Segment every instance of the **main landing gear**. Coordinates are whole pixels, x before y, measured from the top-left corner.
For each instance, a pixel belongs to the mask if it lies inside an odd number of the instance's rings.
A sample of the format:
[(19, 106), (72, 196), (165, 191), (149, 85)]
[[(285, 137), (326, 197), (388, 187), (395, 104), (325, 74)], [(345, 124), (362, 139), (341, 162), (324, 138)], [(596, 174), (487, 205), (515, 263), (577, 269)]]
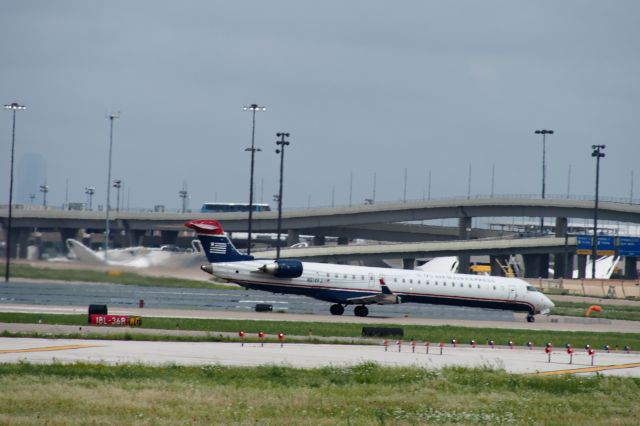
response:
[[(359, 317), (365, 317), (367, 316), (369, 312), (367, 307), (363, 305), (357, 305), (354, 310), (354, 314)], [(330, 306), (330, 313), (333, 315), (343, 315), (344, 311), (344, 309), (343, 305), (339, 304), (334, 304)]]
[(531, 323), (535, 322), (535, 318), (533, 314), (529, 313), (531, 314), (528, 314), (526, 319), (527, 321), (527, 322)]
[(342, 305), (338, 304), (332, 304), (330, 308), (330, 313), (333, 315), (342, 315), (344, 312), (344, 308)]
[(357, 305), (354, 310), (354, 314), (359, 317), (366, 317), (368, 314), (368, 309), (366, 306), (362, 305)]

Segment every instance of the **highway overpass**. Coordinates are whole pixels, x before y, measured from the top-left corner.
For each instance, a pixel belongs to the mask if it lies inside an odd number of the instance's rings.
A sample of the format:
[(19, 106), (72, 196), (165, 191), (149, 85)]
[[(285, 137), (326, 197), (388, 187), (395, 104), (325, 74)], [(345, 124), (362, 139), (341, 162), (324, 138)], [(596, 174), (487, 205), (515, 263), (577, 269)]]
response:
[[(385, 203), (347, 207), (292, 210), (283, 211), (282, 226), (284, 230), (295, 230), (301, 233), (315, 234), (317, 229), (357, 229), (363, 225), (382, 224), (438, 219), (485, 217), (558, 217), (591, 219), (593, 215), (593, 202), (581, 200), (502, 198), (455, 199), (400, 203)], [(13, 227), (38, 227), (42, 229), (105, 229), (104, 212), (90, 211), (13, 209)], [(179, 231), (184, 229), (182, 225), (186, 220), (212, 218), (211, 214), (190, 213), (127, 212), (110, 211), (112, 229), (139, 230)], [(599, 208), (599, 219), (619, 222), (640, 223), (640, 205), (608, 202), (601, 202)], [(247, 227), (247, 213), (220, 213), (215, 216), (229, 232), (245, 232)], [(253, 228), (256, 232), (274, 232), (277, 227), (277, 212), (255, 212)], [(6, 206), (0, 210), (0, 223), (6, 224), (8, 210)]]
[[(287, 210), (283, 212), (282, 230), (289, 235), (289, 243), (294, 243), (299, 234), (342, 237), (344, 242), (347, 238), (359, 238), (396, 241), (404, 241), (482, 238), (493, 234), (489, 231), (469, 230), (472, 217), (539, 217), (560, 218), (556, 235), (563, 235), (568, 218), (592, 219), (593, 215), (593, 201), (562, 199), (502, 198), (455, 199), (399, 203), (384, 203), (346, 207)], [(80, 228), (100, 232), (105, 228), (104, 212), (85, 211), (37, 210), (15, 209), (13, 216), (13, 226), (18, 234), (14, 241), (26, 241), (26, 234), (35, 228), (61, 231), (63, 238), (75, 236)], [(183, 224), (186, 220), (212, 218), (209, 214), (192, 213), (118, 212), (111, 211), (111, 229), (115, 232), (123, 231), (129, 236), (131, 245), (136, 245), (141, 235), (149, 231), (159, 231), (166, 236), (167, 243), (176, 238), (179, 231), (184, 231)], [(601, 202), (599, 208), (599, 220), (633, 223), (640, 223), (640, 205), (611, 202)], [(247, 213), (221, 213), (214, 216), (228, 232), (247, 232)], [(253, 232), (268, 233), (275, 232), (277, 227), (277, 212), (260, 212), (254, 214)], [(416, 225), (417, 221), (450, 218), (459, 219), (459, 226), (445, 228)], [(5, 226), (8, 211), (5, 207), (0, 212), (0, 222)]]

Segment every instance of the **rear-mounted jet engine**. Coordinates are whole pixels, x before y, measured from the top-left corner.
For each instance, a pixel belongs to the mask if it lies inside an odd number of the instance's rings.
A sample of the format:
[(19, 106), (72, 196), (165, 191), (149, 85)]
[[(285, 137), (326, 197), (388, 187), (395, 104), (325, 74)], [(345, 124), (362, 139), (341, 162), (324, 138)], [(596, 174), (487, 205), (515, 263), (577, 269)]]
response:
[(259, 271), (272, 275), (279, 278), (296, 278), (301, 276), (303, 272), (303, 266), (301, 261), (295, 260), (276, 260), (272, 263), (266, 264), (259, 268)]

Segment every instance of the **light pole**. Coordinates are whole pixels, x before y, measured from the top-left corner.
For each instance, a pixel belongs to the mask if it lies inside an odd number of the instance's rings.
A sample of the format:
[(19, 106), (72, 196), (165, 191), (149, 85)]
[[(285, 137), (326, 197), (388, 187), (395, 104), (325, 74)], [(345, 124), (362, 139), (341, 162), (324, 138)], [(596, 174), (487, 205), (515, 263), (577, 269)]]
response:
[(39, 186), (40, 189), (39, 189), (43, 194), (43, 206), (46, 210), (47, 204), (47, 193), (49, 192), (49, 188), (48, 185), (44, 184)]
[[(555, 132), (552, 130), (548, 130), (545, 129), (541, 130), (535, 130), (535, 134), (542, 134), (543, 138), (542, 166), (542, 194), (541, 199), (545, 199), (546, 172), (546, 135), (549, 134), (549, 135)], [(540, 228), (540, 232), (543, 233), (544, 231), (544, 217), (541, 217)]]
[(249, 209), (248, 226), (247, 249), (247, 254), (250, 254), (251, 250), (252, 225), (253, 207), (253, 194), (254, 172), (254, 160), (256, 151), (261, 151), (261, 149), (255, 147), (254, 143), (255, 139), (255, 115), (257, 111), (265, 111), (267, 107), (260, 106), (254, 103), (249, 106), (243, 107), (243, 111), (252, 111), (252, 126), (251, 147), (244, 150), (252, 152), (251, 153), (250, 175), (249, 196)]
[(592, 145), (593, 152), (591, 156), (596, 158), (596, 174), (595, 193), (594, 216), (594, 226), (593, 230), (592, 251), (592, 279), (595, 279), (595, 272), (596, 268), (595, 264), (597, 253), (597, 229), (598, 209), (599, 187), (599, 168), (600, 158), (605, 157), (605, 154), (600, 151), (605, 149), (605, 145)]
[(12, 142), (11, 147), (10, 170), (9, 206), (8, 219), (6, 233), (6, 245), (5, 249), (6, 253), (5, 278), (5, 282), (8, 282), (10, 274), (10, 262), (11, 240), (12, 214), (12, 201), (13, 191), (14, 169), (14, 160), (15, 138), (16, 111), (26, 109), (26, 107), (15, 102), (3, 106), (4, 108), (12, 111), (13, 115), (12, 128)]
[(85, 187), (85, 194), (86, 194), (88, 198), (87, 207), (88, 205), (88, 210), (91, 211), (92, 209), (92, 198), (95, 192), (95, 187)]
[(110, 121), (109, 151), (108, 162), (107, 192), (106, 207), (105, 237), (104, 250), (105, 259), (105, 263), (107, 263), (108, 257), (108, 253), (110, 233), (109, 213), (110, 211), (110, 198), (111, 176), (112, 153), (113, 137), (113, 131), (114, 119), (121, 117), (119, 113), (111, 114), (108, 117)]
[(279, 184), (278, 207), (277, 234), (277, 254), (276, 259), (279, 259), (280, 255), (280, 241), (281, 231), (282, 209), (283, 183), (283, 171), (284, 157), (285, 147), (291, 143), (285, 139), (291, 135), (288, 133), (277, 133), (277, 137), (281, 139), (275, 143), (281, 147), (275, 150), (276, 154), (280, 154), (280, 175)]
[(376, 172), (374, 172), (373, 175), (373, 182), (372, 197), (370, 198), (365, 198), (364, 202), (365, 202), (366, 205), (371, 205), (375, 204), (376, 198), (376, 187), (377, 179)]
[(403, 196), (403, 203), (406, 203), (407, 201), (407, 177), (408, 171), (406, 167), (404, 169), (404, 177)]
[(188, 191), (185, 184), (182, 190), (179, 191), (179, 196), (182, 200), (182, 213), (186, 213), (186, 204), (188, 196)]
[(120, 191), (122, 184), (122, 180), (118, 179), (117, 179), (113, 181), (113, 187), (117, 189), (117, 204), (116, 211), (119, 212), (120, 202)]

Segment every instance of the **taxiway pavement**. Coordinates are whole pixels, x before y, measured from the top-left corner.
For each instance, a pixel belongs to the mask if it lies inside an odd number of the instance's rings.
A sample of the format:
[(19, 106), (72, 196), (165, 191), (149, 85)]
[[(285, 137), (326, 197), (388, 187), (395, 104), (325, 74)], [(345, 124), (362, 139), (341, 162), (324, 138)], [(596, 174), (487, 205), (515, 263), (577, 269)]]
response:
[(447, 366), (486, 367), (501, 369), (511, 373), (538, 374), (600, 374), (635, 377), (640, 377), (640, 353), (607, 352), (596, 353), (593, 364), (585, 351), (576, 351), (571, 365), (567, 353), (559, 350), (552, 353), (551, 362), (542, 350), (456, 347), (445, 346), (441, 356), (439, 347), (431, 346), (428, 354), (424, 345), (417, 346), (414, 353), (406, 343), (401, 352), (393, 343), (386, 352), (382, 345), (346, 345), (267, 343), (263, 346), (258, 343), (238, 343), (118, 341), (104, 340), (15, 338), (0, 338), (0, 362), (7, 363), (27, 362), (34, 363), (63, 363), (86, 362), (110, 364), (130, 363), (161, 366), (174, 365), (185, 365), (266, 366), (273, 365), (306, 368), (329, 366), (344, 367), (371, 361), (384, 366), (415, 366), (433, 369), (439, 369)]

